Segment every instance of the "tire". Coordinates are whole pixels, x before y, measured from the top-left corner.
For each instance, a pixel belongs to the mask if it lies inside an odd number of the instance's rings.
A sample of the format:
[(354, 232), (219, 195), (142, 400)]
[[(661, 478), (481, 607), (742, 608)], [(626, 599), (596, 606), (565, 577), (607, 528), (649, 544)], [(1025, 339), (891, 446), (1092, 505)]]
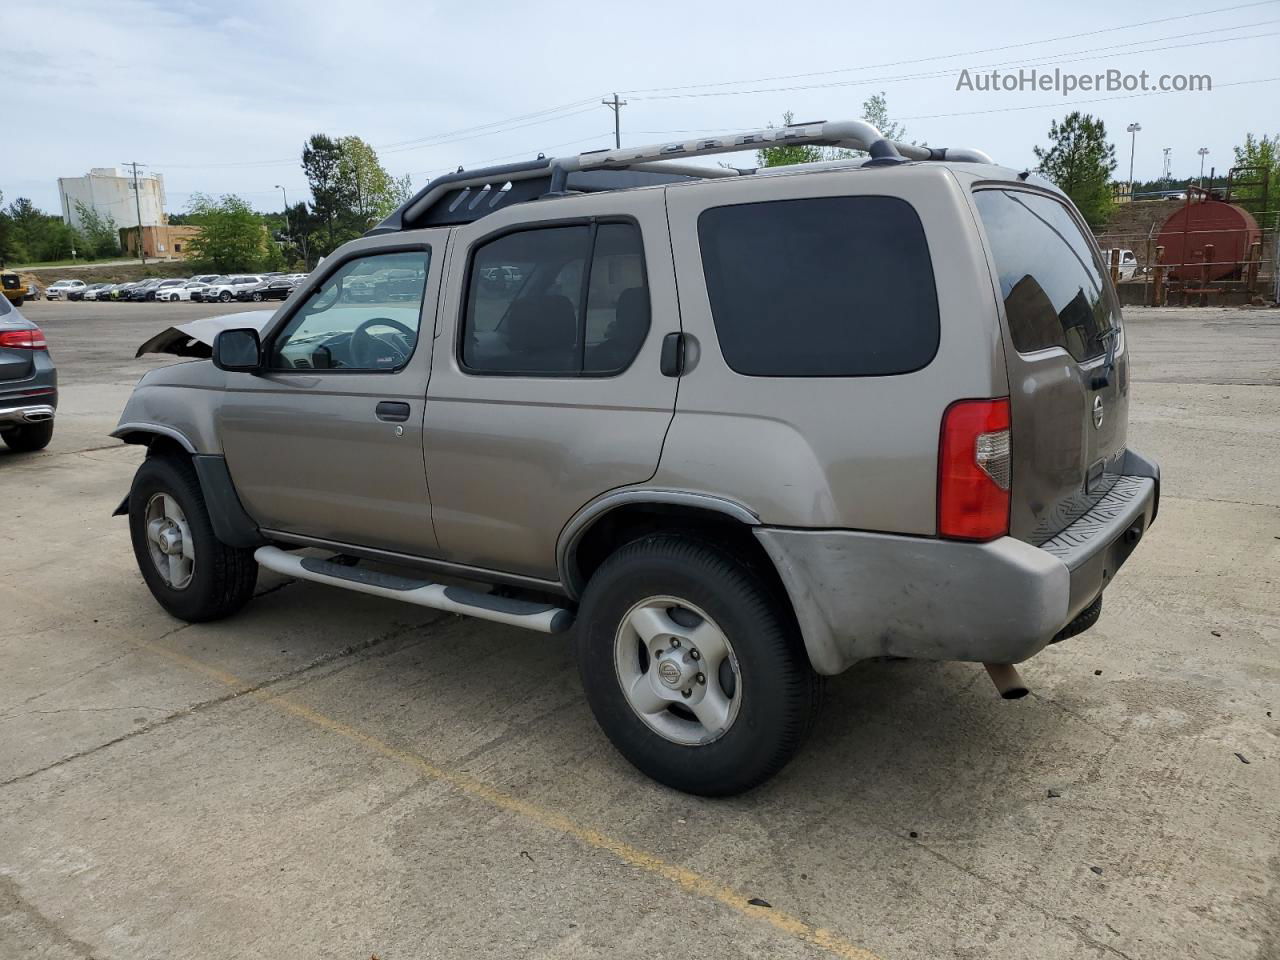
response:
[(25, 297), (18, 297), (14, 302), (13, 300), (15, 306), (20, 307), (25, 303)]
[[(251, 550), (227, 546), (215, 537), (193, 464), (186, 457), (148, 456), (138, 470), (129, 493), (129, 523), (135, 558), (143, 578), (155, 598), (166, 611), (183, 621), (198, 622), (220, 619), (235, 613), (251, 599), (257, 578), (258, 567)], [(157, 546), (148, 535), (148, 511), (156, 497), (168, 497), (175, 502), (184, 522), (179, 525), (183, 546), (188, 540), (192, 549), (191, 570), (185, 583), (169, 583), (153, 558), (153, 548)]]
[(263, 299), (263, 295), (259, 292), (254, 292), (252, 295), (252, 300), (255, 302), (261, 302)]
[(16, 453), (37, 451), (46, 448), (51, 441), (55, 422), (51, 419), (42, 422), (15, 427), (0, 434), (7, 446)]
[[(619, 548), (591, 577), (580, 610), (576, 633), (579, 670), (587, 700), (599, 725), (620, 753), (644, 774), (679, 791), (708, 796), (726, 796), (746, 791), (775, 775), (798, 751), (815, 717), (820, 699), (820, 679), (810, 666), (790, 610), (768, 583), (738, 558), (717, 546), (672, 535), (654, 535)], [(717, 730), (700, 721), (689, 704), (712, 697), (713, 678), (729, 719)], [(715, 635), (725, 639), (728, 650), (719, 667), (680, 678), (668, 677), (654, 665), (676, 664), (676, 673), (713, 662), (716, 653), (697, 653), (698, 645), (713, 652), (717, 642), (703, 643)], [(630, 625), (656, 611), (656, 622), (688, 633), (680, 649), (662, 629), (647, 640)], [(648, 683), (640, 697), (662, 705), (646, 715), (623, 689)], [(687, 690), (664, 687), (673, 682)]]
[(229, 291), (222, 291), (218, 298), (220, 302), (225, 303), (230, 302), (232, 296)]

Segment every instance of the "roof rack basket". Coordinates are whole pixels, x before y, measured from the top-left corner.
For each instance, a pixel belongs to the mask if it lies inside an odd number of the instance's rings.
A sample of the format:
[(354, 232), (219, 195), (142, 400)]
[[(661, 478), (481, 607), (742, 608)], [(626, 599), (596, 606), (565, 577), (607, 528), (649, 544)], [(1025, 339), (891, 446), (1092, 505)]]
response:
[(598, 192), (698, 179), (752, 175), (756, 170), (701, 166), (683, 162), (695, 158), (782, 145), (819, 145), (868, 151), (867, 165), (894, 164), (914, 160), (992, 163), (991, 158), (979, 150), (935, 148), (887, 140), (873, 124), (858, 120), (806, 123), (679, 142), (588, 152), (558, 159), (541, 156), (534, 160), (453, 173), (436, 178), (369, 232), (373, 235), (426, 227), (469, 223), (517, 203), (573, 192)]

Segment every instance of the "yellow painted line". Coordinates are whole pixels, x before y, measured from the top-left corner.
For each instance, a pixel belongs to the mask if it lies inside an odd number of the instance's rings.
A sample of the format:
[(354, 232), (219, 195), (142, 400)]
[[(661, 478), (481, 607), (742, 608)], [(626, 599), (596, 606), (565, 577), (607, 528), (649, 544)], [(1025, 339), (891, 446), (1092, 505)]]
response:
[[(782, 910), (752, 905), (743, 893), (686, 868), (668, 862), (626, 842), (579, 823), (566, 816), (504, 792), (465, 773), (450, 770), (361, 731), (285, 695), (273, 695), (264, 691), (251, 691), (248, 696), (359, 745), (373, 753), (398, 762), (431, 779), (448, 784), (463, 793), (521, 817), (547, 829), (569, 836), (595, 849), (609, 853), (626, 864), (672, 882), (686, 892), (715, 901), (744, 916), (761, 921), (792, 938), (805, 942), (846, 960), (882, 960), (876, 954), (846, 940), (830, 930), (814, 926)], [(139, 646), (236, 690), (248, 686), (241, 678), (182, 653), (145, 641), (135, 641)]]

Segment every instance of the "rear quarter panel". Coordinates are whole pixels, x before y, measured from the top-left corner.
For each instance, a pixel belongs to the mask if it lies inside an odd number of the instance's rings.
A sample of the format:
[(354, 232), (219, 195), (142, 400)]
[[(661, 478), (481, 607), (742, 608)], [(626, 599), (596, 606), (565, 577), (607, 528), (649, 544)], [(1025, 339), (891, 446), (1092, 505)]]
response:
[[(844, 528), (924, 535), (936, 533), (936, 476), (940, 423), (945, 408), (956, 399), (1005, 395), (1008, 391), (999, 325), (985, 258), (967, 200), (949, 169), (935, 163), (721, 180), (667, 189), (668, 210), (684, 331), (696, 339), (695, 361), (681, 380), (676, 413), (652, 485), (712, 493), (734, 499), (756, 512), (764, 524), (816, 528)], [(935, 359), (917, 372), (895, 376), (786, 378), (743, 376), (729, 368), (720, 350), (709, 303), (698, 239), (698, 215), (712, 206), (780, 200), (859, 195), (899, 197), (912, 205), (923, 223), (932, 260), (942, 332)]]

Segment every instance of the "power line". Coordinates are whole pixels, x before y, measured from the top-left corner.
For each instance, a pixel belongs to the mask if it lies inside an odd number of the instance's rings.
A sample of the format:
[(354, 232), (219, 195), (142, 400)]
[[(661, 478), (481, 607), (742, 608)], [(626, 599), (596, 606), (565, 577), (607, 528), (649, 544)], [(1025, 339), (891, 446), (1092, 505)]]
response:
[(1260, 0), (1254, 2), (1116, 26), (1044, 39), (954, 53), (821, 71), (699, 84), (623, 91), (629, 94), (654, 93), (799, 79), (887, 67), (908, 65), (1001, 51), (1076, 39), (1140, 27), (1273, 4), (1277, 0)]
[[(594, 111), (595, 96), (574, 103), (458, 130), (422, 138), (388, 144), (374, 145), (374, 149), (382, 153), (394, 153), (432, 146), (440, 146), (505, 132), (562, 120)], [(166, 163), (158, 165), (173, 169), (248, 168), (297, 164), (297, 156), (288, 158), (203, 164)], [(586, 108), (567, 113), (562, 112), (569, 107)], [(531, 122), (516, 123), (523, 119)]]
[[(954, 73), (954, 67), (948, 69), (924, 73), (877, 77), (778, 87), (681, 94), (672, 94), (650, 97), (632, 97), (637, 100), (651, 101), (677, 99), (697, 99), (728, 96), (746, 96), (757, 94), (869, 85), (948, 76)], [(1097, 55), (1096, 50), (1107, 47), (1048, 55), (1041, 60), (1007, 61), (986, 64), (972, 68), (974, 72), (1016, 64), (1024, 66), (1036, 66), (1073, 63), (1204, 46), (1243, 40), (1260, 39), (1278, 35), (1271, 32), (1135, 50), (1126, 50), (1108, 54)], [(1179, 37), (1167, 37), (1152, 41), (1137, 41), (1116, 46), (1135, 46)], [(1254, 25), (1240, 25), (1222, 29), (1243, 29)], [(1201, 31), (1181, 36), (1191, 36), (1213, 31)], [(1074, 57), (1074, 59), (1060, 59), (1064, 57)]]
[[(526, 150), (501, 156), (475, 161), (469, 165), (472, 169), (507, 160), (527, 157), (540, 152), (544, 154), (548, 151), (560, 147), (582, 144), (606, 138), (611, 134), (607, 131), (565, 142), (548, 145), (536, 150)], [(432, 177), (454, 171), (456, 167), (425, 171), (411, 172), (409, 176), (419, 176)]]

